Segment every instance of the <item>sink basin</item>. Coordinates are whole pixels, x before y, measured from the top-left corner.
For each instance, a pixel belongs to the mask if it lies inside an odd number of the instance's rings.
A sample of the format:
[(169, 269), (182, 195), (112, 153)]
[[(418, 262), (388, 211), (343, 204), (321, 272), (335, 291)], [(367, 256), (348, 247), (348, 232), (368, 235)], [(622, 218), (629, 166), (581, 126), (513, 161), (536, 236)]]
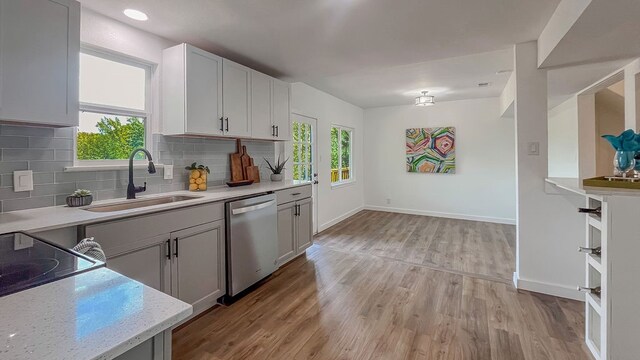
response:
[(128, 200), (120, 202), (101, 205), (97, 205), (84, 208), (84, 210), (94, 212), (110, 212), (126, 210), (151, 206), (163, 204), (172, 203), (201, 198), (203, 196), (178, 195), (173, 196), (168, 196), (145, 199)]

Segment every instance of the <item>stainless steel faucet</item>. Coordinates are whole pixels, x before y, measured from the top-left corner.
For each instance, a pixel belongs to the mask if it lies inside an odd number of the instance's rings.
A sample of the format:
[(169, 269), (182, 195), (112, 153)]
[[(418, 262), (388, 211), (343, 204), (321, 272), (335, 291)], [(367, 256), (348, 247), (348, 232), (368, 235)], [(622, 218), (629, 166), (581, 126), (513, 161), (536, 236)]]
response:
[(133, 162), (135, 155), (139, 152), (144, 152), (146, 156), (149, 161), (148, 166), (148, 172), (153, 175), (156, 171), (154, 164), (152, 161), (152, 157), (149, 151), (143, 148), (140, 148), (133, 151), (130, 156), (129, 161), (129, 175), (127, 191), (127, 199), (136, 199), (135, 193), (146, 191), (146, 181), (143, 186), (135, 186), (133, 182)]

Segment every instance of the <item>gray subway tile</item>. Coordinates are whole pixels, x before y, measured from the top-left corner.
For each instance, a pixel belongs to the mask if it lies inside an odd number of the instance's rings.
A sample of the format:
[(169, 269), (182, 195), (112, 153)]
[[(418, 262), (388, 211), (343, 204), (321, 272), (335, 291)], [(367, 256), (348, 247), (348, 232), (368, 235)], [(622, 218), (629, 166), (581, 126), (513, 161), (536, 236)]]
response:
[(86, 189), (91, 191), (95, 193), (100, 190), (107, 190), (116, 188), (116, 179), (111, 180), (89, 181), (82, 181), (76, 183), (78, 189)]
[(0, 135), (0, 149), (16, 148), (21, 149), (28, 148), (29, 146), (28, 137), (22, 136), (8, 136)]
[(73, 139), (74, 132), (72, 127), (69, 127), (65, 128), (55, 128), (54, 131), (54, 137), (58, 138)]
[(5, 174), (12, 173), (15, 171), (24, 170), (28, 170), (29, 168), (29, 163), (26, 161), (8, 161), (2, 160), (4, 161), (0, 161), (0, 174)]
[(87, 172), (55, 172), (55, 183), (70, 182), (83, 181), (96, 180), (96, 171), (89, 171)]
[(35, 172), (54, 172), (63, 171), (66, 167), (74, 165), (72, 161), (29, 161), (29, 168)]
[(39, 160), (43, 161), (50, 160), (54, 160), (54, 150), (50, 149), (2, 149), (2, 157), (3, 161), (22, 160)]
[(0, 188), (0, 200), (17, 199), (30, 197), (30, 192), (28, 191), (14, 192), (14, 191), (13, 187), (4, 187)]
[(72, 150), (68, 150), (56, 149), (54, 151), (54, 159), (58, 161), (73, 161), (74, 157), (74, 154)]
[(11, 174), (3, 174), (5, 175), (0, 175), (0, 187), (13, 187), (13, 175)]
[(54, 195), (64, 194), (68, 195), (72, 193), (77, 189), (75, 181), (68, 183), (62, 183), (39, 185), (35, 185), (34, 189), (30, 194), (35, 197), (37, 196)]
[(30, 137), (28, 142), (29, 144), (29, 148), (36, 149), (36, 148), (55, 149), (61, 149), (72, 150), (73, 146), (73, 140), (64, 138), (40, 137)]
[(35, 197), (20, 199), (13, 199), (3, 200), (3, 211), (5, 212), (22, 210), (35, 208), (46, 207), (55, 205), (55, 196), (43, 196), (41, 197)]
[(55, 183), (54, 182), (54, 173), (33, 173), (33, 175), (34, 185), (49, 184)]
[(10, 135), (27, 136), (50, 137), (54, 136), (54, 128), (42, 127), (21, 126), (17, 125), (0, 125), (0, 135)]

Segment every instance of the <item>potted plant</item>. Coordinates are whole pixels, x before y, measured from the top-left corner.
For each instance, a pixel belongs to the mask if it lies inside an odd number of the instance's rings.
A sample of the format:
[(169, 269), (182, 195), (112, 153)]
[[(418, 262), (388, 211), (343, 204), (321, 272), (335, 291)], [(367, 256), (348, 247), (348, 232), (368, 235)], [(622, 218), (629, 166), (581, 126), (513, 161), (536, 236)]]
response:
[(189, 166), (185, 167), (186, 170), (189, 170), (189, 191), (203, 191), (207, 190), (207, 175), (210, 174), (210, 170), (207, 166), (200, 164), (199, 166), (196, 161)]
[(288, 160), (288, 157), (285, 161), (281, 162), (280, 161), (280, 157), (278, 157), (277, 161), (274, 165), (273, 167), (272, 165), (265, 157), (264, 159), (272, 173), (270, 177), (271, 181), (281, 181), (283, 180), (283, 176), (282, 172), (285, 168), (284, 166)]
[(73, 207), (86, 206), (91, 204), (93, 199), (92, 194), (90, 190), (82, 189), (77, 189), (75, 192), (66, 198), (66, 202), (69, 207)]

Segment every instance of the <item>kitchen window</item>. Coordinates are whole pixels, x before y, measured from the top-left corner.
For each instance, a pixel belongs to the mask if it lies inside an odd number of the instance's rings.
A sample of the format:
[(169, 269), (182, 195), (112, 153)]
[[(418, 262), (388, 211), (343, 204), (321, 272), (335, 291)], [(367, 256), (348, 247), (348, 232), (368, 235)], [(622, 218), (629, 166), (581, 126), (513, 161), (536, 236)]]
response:
[[(75, 144), (75, 166), (116, 165), (126, 164), (131, 152), (135, 149), (143, 147), (149, 149), (150, 117), (150, 82), (153, 66), (128, 57), (103, 51), (83, 48), (80, 55), (80, 90), (79, 97), (80, 103), (79, 126), (76, 131)], [(143, 154), (136, 155), (142, 159)]]
[(353, 145), (353, 129), (345, 127), (334, 125), (331, 129), (331, 185), (338, 185), (351, 182), (354, 180), (352, 151)]

